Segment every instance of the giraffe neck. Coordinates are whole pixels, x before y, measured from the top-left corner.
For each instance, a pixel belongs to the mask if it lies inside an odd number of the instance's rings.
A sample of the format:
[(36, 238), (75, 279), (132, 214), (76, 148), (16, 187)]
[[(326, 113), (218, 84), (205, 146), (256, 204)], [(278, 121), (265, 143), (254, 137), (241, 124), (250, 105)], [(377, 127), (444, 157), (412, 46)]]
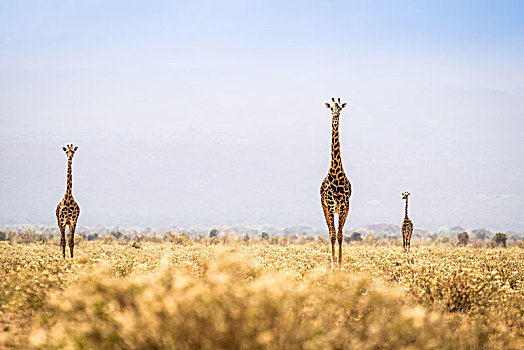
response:
[(72, 158), (68, 158), (67, 180), (66, 191), (66, 192), (65, 196), (70, 197), (72, 197)]
[(339, 137), (339, 122), (338, 118), (333, 118), (332, 125), (332, 133), (331, 162), (330, 170), (337, 170), (343, 171), (341, 157)]
[(406, 198), (405, 213), (405, 218), (408, 218), (408, 198)]

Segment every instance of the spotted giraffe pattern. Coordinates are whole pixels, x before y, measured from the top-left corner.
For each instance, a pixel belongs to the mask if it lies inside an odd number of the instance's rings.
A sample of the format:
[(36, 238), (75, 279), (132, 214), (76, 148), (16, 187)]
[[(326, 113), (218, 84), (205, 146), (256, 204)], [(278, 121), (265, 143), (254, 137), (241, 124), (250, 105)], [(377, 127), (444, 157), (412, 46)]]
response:
[(69, 245), (71, 258), (73, 258), (74, 242), (74, 235), (80, 211), (79, 205), (75, 201), (72, 194), (72, 160), (78, 147), (74, 147), (72, 144), (62, 148), (66, 153), (68, 158), (67, 181), (66, 192), (63, 198), (56, 208), (56, 214), (61, 236), (61, 245), (63, 257), (65, 258), (65, 250), (66, 242), (65, 231), (68, 224), (69, 226)]
[(413, 230), (413, 224), (411, 220), (409, 219), (408, 214), (408, 196), (411, 194), (408, 192), (404, 192), (402, 195), (402, 200), (406, 200), (405, 209), (405, 215), (402, 223), (402, 227), (403, 247), (405, 252), (408, 253), (409, 251), (411, 238)]
[[(335, 244), (338, 240), (339, 250), (339, 256), (338, 263), (340, 267), (342, 263), (343, 230), (349, 211), (349, 200), (352, 192), (350, 183), (344, 172), (342, 164), (339, 137), (339, 117), (341, 111), (348, 103), (341, 103), (339, 97), (337, 102), (332, 97), (332, 105), (325, 103), (332, 113), (332, 135), (331, 164), (328, 173), (320, 188), (321, 202), (329, 232), (332, 250), (331, 261), (331, 269), (333, 270), (335, 262)], [(338, 225), (337, 230), (335, 227), (335, 214), (338, 214)]]

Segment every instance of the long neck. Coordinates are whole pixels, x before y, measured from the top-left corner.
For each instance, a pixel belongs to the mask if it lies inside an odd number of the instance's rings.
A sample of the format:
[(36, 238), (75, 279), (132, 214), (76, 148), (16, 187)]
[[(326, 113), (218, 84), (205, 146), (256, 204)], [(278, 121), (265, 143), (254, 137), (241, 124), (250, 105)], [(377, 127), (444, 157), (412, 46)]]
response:
[(72, 196), (72, 158), (68, 158), (67, 180), (66, 191), (66, 195), (68, 196)]
[(406, 198), (405, 213), (405, 218), (409, 217), (408, 216), (408, 198)]
[(331, 169), (337, 168), (338, 166), (342, 171), (342, 165), (340, 148), (339, 135), (339, 119), (334, 117), (332, 123), (332, 139), (331, 156), (332, 154), (331, 163)]

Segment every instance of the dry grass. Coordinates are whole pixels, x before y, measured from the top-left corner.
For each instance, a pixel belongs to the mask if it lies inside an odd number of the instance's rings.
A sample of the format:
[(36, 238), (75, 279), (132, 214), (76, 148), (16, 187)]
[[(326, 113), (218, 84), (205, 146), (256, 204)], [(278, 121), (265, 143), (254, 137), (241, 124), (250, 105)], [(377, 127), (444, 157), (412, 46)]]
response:
[(140, 247), (100, 242), (82, 242), (75, 252), (78, 256), (73, 260), (60, 258), (58, 246), (38, 244), (0, 245), (0, 323), (0, 347), (86, 349), (221, 349), (238, 349), (267, 348), (273, 349), (386, 348), (524, 348), (524, 249), (451, 249), (417, 248), (407, 258), (398, 247), (346, 246), (343, 268), (330, 274), (328, 246), (315, 243), (300, 245), (284, 245), (231, 243), (210, 245), (194, 243), (142, 243)]

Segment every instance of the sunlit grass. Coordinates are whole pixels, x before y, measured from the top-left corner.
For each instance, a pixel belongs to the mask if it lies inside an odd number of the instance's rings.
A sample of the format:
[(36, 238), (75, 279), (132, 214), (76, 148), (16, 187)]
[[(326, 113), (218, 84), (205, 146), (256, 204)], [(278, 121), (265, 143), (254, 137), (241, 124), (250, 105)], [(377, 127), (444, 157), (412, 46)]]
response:
[(518, 348), (524, 345), (524, 249), (415, 248), (407, 257), (398, 247), (345, 246), (343, 267), (331, 274), (329, 270), (329, 246), (317, 242), (300, 245), (291, 244), (245, 243), (207, 244), (190, 242), (126, 244), (98, 241), (81, 243), (75, 250), (75, 259), (62, 259), (56, 245), (0, 243), (0, 346), (51, 348), (121, 348), (125, 349), (162, 348), (190, 349), (201, 348), (385, 348)]

